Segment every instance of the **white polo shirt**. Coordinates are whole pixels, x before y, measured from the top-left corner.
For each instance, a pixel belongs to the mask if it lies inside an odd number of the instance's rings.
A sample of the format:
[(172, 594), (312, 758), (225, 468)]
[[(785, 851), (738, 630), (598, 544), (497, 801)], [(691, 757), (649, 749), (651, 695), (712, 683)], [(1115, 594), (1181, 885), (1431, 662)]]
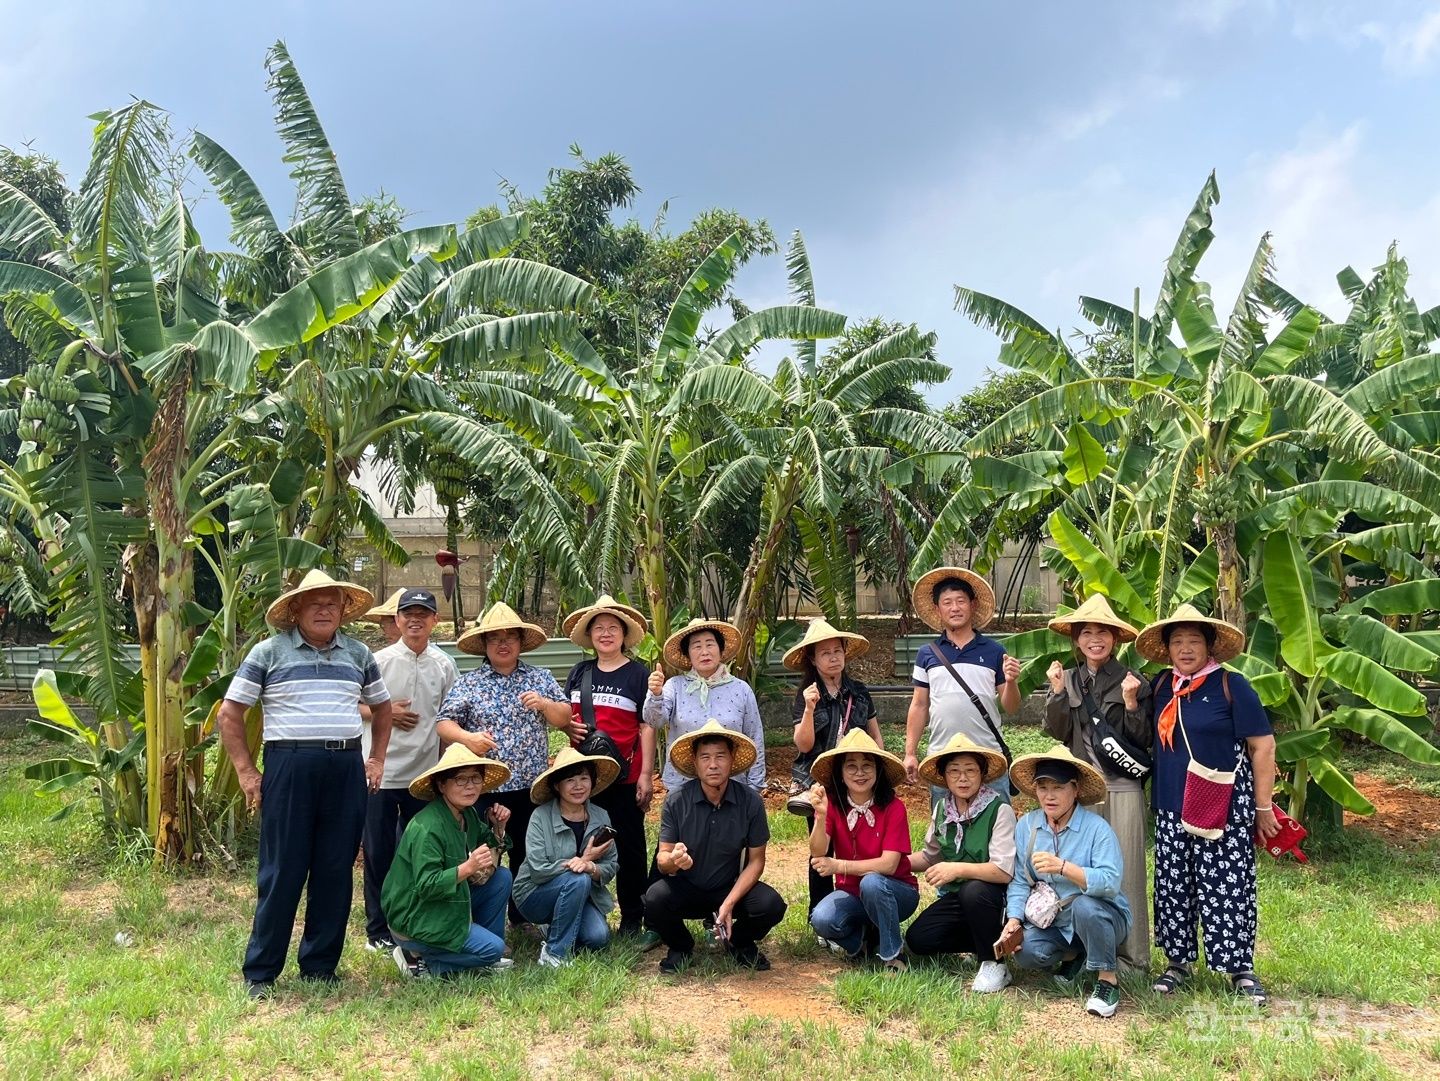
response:
[[(415, 728), (406, 731), (392, 725), (381, 787), (386, 789), (405, 788), (422, 772), (437, 762), (440, 754), (439, 738), (436, 726), (438, 708), (459, 674), (453, 659), (430, 643), (418, 654), (402, 640), (375, 652), (375, 660), (393, 703), (410, 699), (410, 708), (420, 716)], [(370, 754), (371, 728), (367, 721), (363, 733), (363, 743), (366, 756)]]

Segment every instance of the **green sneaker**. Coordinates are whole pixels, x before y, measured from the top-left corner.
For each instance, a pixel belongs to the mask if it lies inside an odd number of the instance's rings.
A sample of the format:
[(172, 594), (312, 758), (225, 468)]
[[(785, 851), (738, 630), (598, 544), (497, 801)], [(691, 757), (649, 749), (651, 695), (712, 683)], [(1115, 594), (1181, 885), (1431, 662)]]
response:
[(1118, 1009), (1120, 998), (1118, 985), (1102, 980), (1097, 979), (1091, 994), (1086, 1004), (1087, 1013), (1099, 1017), (1108, 1018), (1113, 1016)]

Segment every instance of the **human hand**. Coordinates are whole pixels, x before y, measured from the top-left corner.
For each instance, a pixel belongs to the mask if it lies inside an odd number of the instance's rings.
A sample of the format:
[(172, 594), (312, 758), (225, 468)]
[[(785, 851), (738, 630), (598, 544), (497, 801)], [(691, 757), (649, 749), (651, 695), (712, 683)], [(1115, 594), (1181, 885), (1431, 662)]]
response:
[(1256, 829), (1262, 841), (1267, 842), (1279, 832), (1280, 826), (1277, 817), (1273, 809), (1257, 811), (1256, 822)]
[(810, 861), (811, 868), (818, 874), (824, 877), (833, 877), (838, 871), (839, 861), (829, 856), (813, 856)]
[(670, 850), (672, 865), (678, 870), (688, 870), (694, 866), (694, 861), (683, 842), (679, 842)]
[(408, 731), (413, 729), (419, 721), (419, 714), (410, 708), (412, 704), (412, 699), (392, 701), (391, 721), (393, 725), (403, 731)]
[(917, 756), (912, 753), (907, 753), (904, 757), (903, 762), (908, 782), (913, 784), (918, 782), (918, 768), (919, 762)]
[(824, 821), (828, 812), (828, 798), (824, 786), (817, 782), (812, 784), (806, 795), (814, 809), (816, 820), (820, 822)]
[(805, 711), (812, 712), (818, 704), (820, 697), (820, 689), (818, 683), (811, 683), (804, 688), (802, 695)]
[(924, 873), (925, 881), (930, 885), (937, 888), (962, 877), (962, 864), (951, 862), (943, 862), (930, 866)]
[(511, 809), (501, 804), (497, 803), (492, 805), (487, 814), (488, 819), (497, 835), (503, 835), (507, 824), (511, 817)]
[(719, 907), (715, 914), (715, 928), (717, 936), (724, 942), (729, 942), (733, 934), (733, 905), (727, 902)]
[(488, 731), (465, 733), (463, 741), (467, 748), (478, 756), (484, 757), (497, 746), (495, 739)]
[(613, 840), (607, 840), (603, 842), (597, 842), (593, 837), (579, 858), (585, 861), (596, 862), (601, 859), (604, 855), (613, 845)]
[(1052, 692), (1058, 693), (1064, 689), (1064, 665), (1058, 660), (1054, 660), (1049, 666), (1046, 673)]
[(460, 869), (467, 879), (493, 871), (495, 864), (494, 853), (490, 846), (482, 844), (473, 850)]
[(662, 695), (665, 681), (663, 670), (658, 664), (648, 677), (648, 689), (649, 693), (658, 697)]
[(643, 771), (636, 783), (636, 803), (642, 812), (648, 811), (653, 800), (654, 792), (654, 783), (651, 775)]
[(377, 759), (372, 756), (365, 761), (365, 770), (368, 792), (378, 792), (383, 779), (383, 759)]
[(1006, 683), (1012, 683), (1018, 680), (1021, 670), (1022, 665), (1018, 658), (1006, 655), (1002, 663), (1002, 670)]
[(1142, 683), (1133, 672), (1127, 672), (1121, 683), (1122, 699), (1127, 710), (1133, 711), (1138, 709), (1138, 696)]
[(577, 745), (585, 739), (589, 735), (590, 729), (581, 719), (572, 717), (567, 729), (567, 733), (574, 744)]
[(241, 789), (245, 797), (246, 810), (252, 813), (259, 813), (261, 801), (261, 787), (262, 775), (260, 770), (251, 767), (247, 772), (239, 774), (238, 778)]
[(1051, 852), (1035, 851), (1030, 859), (1037, 874), (1059, 874), (1063, 865), (1067, 862)]
[(1012, 918), (1004, 925), (1000, 937), (993, 945), (992, 949), (997, 960), (1001, 960), (1019, 950), (1023, 942), (1023, 926), (1020, 921)]
[(519, 695), (519, 704), (524, 708), (530, 710), (540, 710), (547, 700), (537, 692), (533, 691), (525, 691)]

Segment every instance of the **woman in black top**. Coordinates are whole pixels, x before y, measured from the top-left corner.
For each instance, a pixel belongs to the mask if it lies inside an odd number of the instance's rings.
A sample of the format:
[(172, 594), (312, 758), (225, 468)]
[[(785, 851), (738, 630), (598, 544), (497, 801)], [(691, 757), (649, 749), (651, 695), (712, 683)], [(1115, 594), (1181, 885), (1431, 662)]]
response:
[[(810, 768), (819, 755), (834, 748), (847, 731), (862, 727), (880, 747), (883, 743), (871, 698), (866, 686), (844, 672), (848, 661), (867, 653), (870, 644), (862, 635), (837, 630), (821, 617), (811, 623), (803, 640), (784, 654), (783, 662), (786, 668), (803, 673), (793, 702), (794, 742), (798, 752), (793, 765), (788, 807), (794, 813), (810, 818), (814, 810), (807, 797), (812, 782)], [(816, 873), (812, 868), (809, 872), (809, 910), (833, 890), (833, 880)]]

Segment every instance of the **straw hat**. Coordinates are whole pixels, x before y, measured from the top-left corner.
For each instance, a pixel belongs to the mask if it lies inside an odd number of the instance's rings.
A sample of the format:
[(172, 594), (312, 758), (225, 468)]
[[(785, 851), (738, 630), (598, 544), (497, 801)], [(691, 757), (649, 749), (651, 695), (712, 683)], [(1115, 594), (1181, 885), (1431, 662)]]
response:
[(1048, 624), (1050, 630), (1068, 636), (1073, 636), (1073, 632), (1088, 623), (1092, 623), (1110, 627), (1116, 632), (1117, 644), (1136, 640), (1138, 632), (1114, 613), (1104, 594), (1094, 593), (1073, 611), (1064, 615), (1057, 614)]
[(333, 589), (341, 591), (345, 598), (345, 608), (340, 623), (349, 622), (374, 605), (375, 600), (372, 594), (363, 587), (350, 582), (338, 581), (322, 570), (315, 569), (308, 572), (297, 586), (281, 594), (267, 609), (266, 620), (275, 629), (287, 630), (295, 626), (295, 621), (289, 612), (289, 602), (305, 593)]
[(730, 741), (734, 757), (730, 776), (733, 777), (744, 772), (753, 766), (757, 757), (756, 745), (743, 734), (724, 727), (712, 717), (702, 727), (676, 739), (671, 745), (669, 752), (669, 760), (682, 775), (692, 778), (696, 776), (694, 768), (694, 744), (705, 737), (720, 736)]
[(975, 593), (971, 624), (976, 629), (983, 628), (993, 617), (995, 609), (995, 597), (990, 585), (979, 575), (968, 569), (947, 566), (933, 569), (922, 576), (914, 585), (911, 597), (913, 609), (927, 625), (936, 630), (942, 630), (943, 626), (932, 591), (936, 584), (948, 578), (958, 578), (969, 584)]
[(898, 786), (906, 781), (906, 773), (902, 760), (879, 746), (864, 728), (852, 728), (832, 749), (819, 755), (811, 765), (811, 776), (815, 781), (828, 786), (831, 781), (834, 767), (842, 763), (846, 754), (855, 753), (869, 754), (877, 758), (893, 786)]
[(436, 796), (432, 779), (436, 774), (468, 766), (477, 766), (484, 770), (480, 793), (489, 792), (506, 782), (511, 776), (511, 769), (500, 761), (479, 757), (462, 744), (456, 743), (450, 745), (436, 764), (419, 775), (409, 786), (410, 794), (420, 799), (433, 800)]
[(1004, 755), (998, 750), (981, 746), (962, 733), (957, 733), (943, 747), (928, 754), (918, 767), (918, 773), (921, 779), (934, 787), (947, 788), (941, 767), (942, 761), (958, 753), (965, 753), (979, 757), (984, 761), (983, 783), (991, 782), (1006, 774), (1007, 764)]
[(691, 634), (701, 630), (712, 630), (720, 640), (722, 648), (721, 661), (726, 663), (733, 658), (738, 650), (740, 635), (737, 627), (723, 620), (710, 620), (698, 618), (692, 620), (683, 628), (671, 634), (664, 643), (663, 656), (668, 668), (677, 671), (688, 671), (693, 667), (681, 647), (682, 642)]
[(1010, 778), (1015, 787), (1028, 796), (1035, 797), (1035, 772), (1041, 763), (1049, 761), (1063, 762), (1075, 768), (1078, 775), (1078, 802), (1082, 805), (1091, 805), (1103, 802), (1106, 794), (1106, 783), (1101, 771), (1089, 763), (1078, 758), (1064, 745), (1057, 743), (1046, 752), (1025, 754), (1016, 758), (1010, 770)]
[(550, 767), (539, 775), (530, 788), (531, 801), (538, 806), (556, 797), (550, 780), (559, 772), (581, 763), (594, 763), (596, 770), (596, 778), (590, 794), (592, 798), (611, 784), (618, 778), (620, 770), (619, 763), (607, 755), (585, 755), (567, 745), (559, 751)]
[(381, 603), (372, 607), (361, 616), (362, 620), (373, 623), (378, 624), (385, 618), (398, 618), (398, 608), (397, 603), (400, 597), (406, 590), (402, 587), (394, 591)]
[(523, 621), (513, 609), (503, 602), (497, 602), (486, 610), (478, 624), (461, 635), (456, 644), (461, 651), (474, 655), (485, 656), (484, 637), (487, 632), (515, 629), (521, 630), (520, 653), (530, 651), (545, 643), (548, 639), (546, 632), (537, 625)]
[(861, 634), (837, 630), (821, 616), (810, 623), (802, 640), (783, 655), (783, 663), (786, 668), (797, 671), (802, 669), (806, 649), (822, 642), (837, 639), (841, 640), (845, 646), (845, 658), (847, 662), (865, 654), (870, 649), (868, 640)]
[(636, 609), (620, 603), (608, 594), (601, 594), (592, 605), (581, 608), (567, 616), (561, 627), (561, 633), (577, 645), (586, 649), (592, 648), (589, 631), (590, 625), (598, 615), (607, 614), (617, 618), (625, 627), (623, 642), (625, 648), (634, 648), (649, 630), (647, 619)]
[(1222, 664), (1244, 651), (1245, 637), (1239, 629), (1224, 621), (1204, 615), (1189, 603), (1179, 606), (1169, 618), (1149, 624), (1138, 635), (1135, 648), (1146, 659), (1163, 664), (1170, 664), (1170, 658), (1163, 636), (1165, 627), (1188, 623), (1212, 626), (1215, 631), (1215, 641), (1210, 653), (1211, 659)]

